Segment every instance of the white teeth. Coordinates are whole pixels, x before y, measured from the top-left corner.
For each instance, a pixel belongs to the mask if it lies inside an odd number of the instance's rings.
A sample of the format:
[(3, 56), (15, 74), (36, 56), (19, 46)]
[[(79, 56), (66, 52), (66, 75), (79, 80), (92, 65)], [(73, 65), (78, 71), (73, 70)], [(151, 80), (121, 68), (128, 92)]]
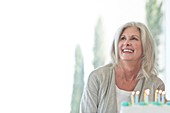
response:
[(133, 50), (125, 49), (124, 49), (123, 52), (131, 52), (132, 54)]

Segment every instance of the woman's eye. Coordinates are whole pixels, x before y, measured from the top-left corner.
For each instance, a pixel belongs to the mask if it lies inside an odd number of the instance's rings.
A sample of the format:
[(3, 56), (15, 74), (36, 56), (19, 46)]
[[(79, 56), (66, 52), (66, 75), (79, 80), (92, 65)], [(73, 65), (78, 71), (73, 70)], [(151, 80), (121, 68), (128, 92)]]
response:
[(121, 37), (120, 40), (125, 40), (126, 38), (125, 37)]
[(139, 40), (135, 37), (132, 37), (132, 40)]

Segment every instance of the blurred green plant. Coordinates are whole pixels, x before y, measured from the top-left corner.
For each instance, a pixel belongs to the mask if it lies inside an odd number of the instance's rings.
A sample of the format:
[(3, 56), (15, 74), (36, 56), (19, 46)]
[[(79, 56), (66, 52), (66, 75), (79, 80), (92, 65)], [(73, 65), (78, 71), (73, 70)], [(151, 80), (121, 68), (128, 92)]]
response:
[[(156, 43), (157, 48), (158, 49), (156, 50), (159, 56), (160, 53), (159, 49), (160, 45), (160, 41), (162, 37), (163, 38), (162, 36), (161, 38), (162, 29), (163, 17), (163, 13), (162, 9), (163, 1), (161, 0), (147, 0), (146, 3), (146, 18), (147, 24), (151, 32)], [(160, 69), (162, 68), (158, 65), (159, 73), (162, 73), (164, 70), (164, 68)], [(160, 57), (157, 57), (157, 64), (158, 64), (160, 59), (158, 58)]]
[(160, 43), (160, 35), (162, 31), (162, 25), (163, 17), (162, 6), (163, 2), (159, 0), (147, 0), (146, 3), (146, 16), (147, 24), (150, 29), (152, 34), (155, 39), (157, 47)]
[(80, 46), (78, 44), (75, 49), (75, 67), (74, 76), (73, 89), (72, 96), (71, 105), (71, 109), (70, 113), (79, 113), (80, 103), (83, 91), (84, 85), (84, 61)]
[(94, 68), (96, 68), (104, 64), (105, 62), (105, 50), (104, 52), (105, 47), (104, 34), (103, 25), (101, 17), (100, 16), (97, 22), (97, 24), (95, 28), (95, 37), (94, 42), (93, 53), (94, 57), (93, 60), (93, 64)]

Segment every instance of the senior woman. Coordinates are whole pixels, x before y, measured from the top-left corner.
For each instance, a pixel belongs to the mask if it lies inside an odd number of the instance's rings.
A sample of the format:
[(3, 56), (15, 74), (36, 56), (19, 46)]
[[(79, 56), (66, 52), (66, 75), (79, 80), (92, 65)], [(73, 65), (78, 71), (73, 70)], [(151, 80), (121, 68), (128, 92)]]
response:
[(130, 22), (125, 24), (118, 29), (116, 33), (113, 41), (111, 54), (112, 56), (112, 63), (105, 65), (94, 70), (90, 74), (82, 97), (81, 104), (80, 113), (120, 113), (120, 106), (121, 102), (126, 101), (130, 101), (130, 96), (132, 91), (140, 91), (139, 97), (139, 101), (144, 101), (143, 98), (144, 92), (146, 89), (150, 89), (149, 101), (154, 101), (155, 90), (165, 90), (165, 86), (162, 80), (156, 76), (158, 75), (156, 67), (156, 55), (154, 41), (152, 36), (149, 30), (143, 23), (137, 22)]

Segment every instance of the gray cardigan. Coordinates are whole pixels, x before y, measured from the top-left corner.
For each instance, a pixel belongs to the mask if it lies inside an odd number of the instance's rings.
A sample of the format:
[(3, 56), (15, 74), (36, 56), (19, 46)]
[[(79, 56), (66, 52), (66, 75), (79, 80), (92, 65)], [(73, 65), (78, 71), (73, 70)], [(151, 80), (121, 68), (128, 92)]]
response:
[[(103, 66), (95, 70), (90, 74), (85, 88), (84, 91), (81, 101), (80, 113), (117, 113), (117, 109), (116, 90), (115, 78), (114, 69), (112, 64), (108, 64), (108, 65)], [(140, 79), (135, 88), (134, 91), (139, 91), (141, 92), (139, 96), (139, 101), (143, 101), (143, 93), (145, 89), (150, 89), (150, 93), (149, 100), (152, 101), (154, 100), (154, 94), (156, 89), (158, 89), (165, 90), (165, 86), (162, 80), (159, 78), (155, 76), (151, 76), (150, 78), (146, 80), (144, 77)]]

